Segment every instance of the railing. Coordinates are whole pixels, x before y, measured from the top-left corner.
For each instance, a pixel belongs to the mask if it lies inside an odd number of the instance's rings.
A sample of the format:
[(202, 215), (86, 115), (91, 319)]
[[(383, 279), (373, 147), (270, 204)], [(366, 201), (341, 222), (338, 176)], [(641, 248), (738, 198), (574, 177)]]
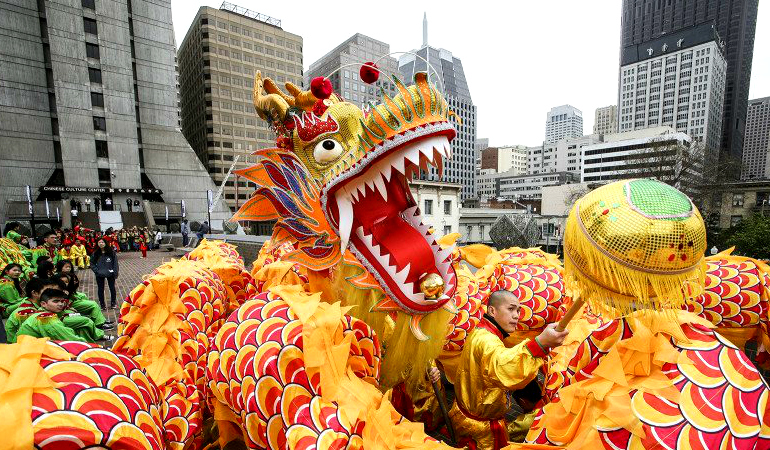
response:
[(261, 22), (269, 24), (281, 28), (281, 20), (242, 7), (228, 2), (223, 2), (221, 6), (220, 5), (220, 10), (224, 10), (232, 12)]

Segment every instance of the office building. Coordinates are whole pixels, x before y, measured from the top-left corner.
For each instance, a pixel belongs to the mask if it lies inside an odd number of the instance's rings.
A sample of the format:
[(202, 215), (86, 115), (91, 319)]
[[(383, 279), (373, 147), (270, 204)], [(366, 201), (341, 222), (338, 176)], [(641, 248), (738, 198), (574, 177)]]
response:
[(517, 174), (524, 174), (527, 170), (527, 158), (528, 156), (527, 147), (522, 145), (515, 145), (511, 146), (489, 147), (481, 151), (481, 163), (480, 170), (492, 169), (495, 173), (511, 171)]
[[(311, 64), (305, 76), (306, 86), (314, 77), (326, 77), (331, 81), (334, 91), (340, 94), (348, 101), (361, 107), (372, 103), (376, 105), (381, 101), (381, 87), (391, 97), (395, 96), (398, 92), (395, 85), (392, 81), (392, 76), (399, 74), (397, 60), (389, 55), (390, 49), (389, 44), (358, 33), (357, 33)], [(359, 79), (359, 73), (361, 65), (366, 62), (375, 62), (380, 70), (379, 80), (372, 84), (368, 84)]]
[(620, 69), (619, 112), (619, 133), (659, 126), (669, 126), (677, 131), (685, 133), (704, 144), (710, 156), (717, 156), (722, 128), (726, 70), (726, 63), (719, 37), (711, 25), (703, 24), (635, 46), (623, 50), (623, 61)]
[(602, 107), (595, 109), (595, 121), (593, 131), (594, 134), (609, 134), (618, 132), (617, 115), (617, 105), (609, 105), (611, 106)]
[(245, 167), (256, 162), (256, 157), (250, 155), (255, 149), (275, 147), (275, 136), (266, 123), (254, 112), (252, 89), (255, 73), (259, 71), (282, 87), (286, 81), (301, 86), (303, 77), (302, 37), (282, 29), (280, 20), (226, 2), (218, 9), (204, 6), (199, 9), (180, 47), (179, 54), (180, 80), (182, 99), (182, 131), (218, 187), (224, 183), (223, 198), (233, 208), (244, 203), (253, 190), (254, 185), (244, 180), (237, 180), (229, 171)]
[[(427, 45), (427, 19), (423, 20), (423, 43), (422, 47), (399, 57), (399, 70), (405, 82), (411, 82), (416, 72), (428, 72), (430, 81), (444, 94), (450, 108), (460, 119), (455, 124), (458, 133), (452, 143), (452, 157), (445, 164), (442, 181), (463, 185), (462, 200), (476, 198), (475, 176), (477, 125), (477, 114), (465, 76), (461, 60), (455, 56), (448, 50)], [(438, 181), (438, 173), (433, 167), (426, 179)]]
[(459, 232), (459, 222), (461, 202), (460, 193), (462, 186), (450, 183), (414, 180), (410, 184), (410, 190), (415, 201), (420, 208), (424, 223), (435, 230), (438, 235), (446, 235), (452, 233)]
[(723, 103), (723, 123), (721, 137), (720, 151), (739, 161), (742, 154), (752, 63), (759, 0), (714, 0), (692, 1), (666, 0), (657, 1), (643, 0), (623, 0), (621, 23), (621, 61), (625, 59), (627, 52), (635, 53), (634, 46), (702, 24), (714, 24), (718, 34), (725, 43), (725, 55), (727, 59), (727, 71), (725, 85), (725, 99)]
[(562, 172), (539, 174), (518, 174), (511, 171), (500, 173), (485, 173), (480, 175), (478, 182), (480, 186), (493, 186), (490, 191), (491, 195), (485, 193), (484, 199), (498, 199), (502, 198), (514, 200), (539, 200), (541, 197), (541, 189), (545, 186), (573, 183), (579, 182), (580, 178), (580, 174), (571, 172)]
[(663, 126), (604, 136), (603, 142), (583, 147), (583, 163), (580, 178), (581, 182), (595, 183), (600, 182), (604, 183), (627, 178), (644, 177), (655, 178), (670, 183), (689, 194), (697, 185), (703, 166), (695, 154), (688, 154), (692, 141), (686, 133), (678, 132), (667, 126)]
[(578, 137), (567, 138), (551, 143), (545, 143), (541, 146), (528, 148), (528, 159), (527, 161), (528, 173), (533, 174), (540, 174), (560, 172), (570, 172), (579, 174), (581, 169), (582, 155), (582, 148), (602, 141), (602, 135), (592, 134)]
[(555, 143), (563, 139), (578, 137), (583, 136), (583, 123), (582, 112), (578, 109), (569, 105), (562, 105), (551, 109), (547, 114), (545, 137), (545, 143)]
[[(32, 188), (32, 200), (47, 200), (53, 203), (68, 199), (84, 206), (92, 202), (105, 209), (127, 208), (128, 202), (139, 209), (142, 200), (180, 204), (185, 199), (187, 216), (192, 221), (204, 221), (207, 216), (207, 191), (217, 189), (178, 128), (178, 108), (175, 66), (176, 55), (170, 0), (83, 0), (76, 2), (62, 0), (26, 1), (0, 1), (0, 93), (0, 191), (0, 222), (5, 222), (8, 203), (27, 200), (25, 185)], [(212, 215), (215, 228), (232, 213), (221, 203)]]
[(749, 101), (745, 132), (744, 147), (742, 162), (742, 180), (763, 179), (770, 179), (770, 96)]

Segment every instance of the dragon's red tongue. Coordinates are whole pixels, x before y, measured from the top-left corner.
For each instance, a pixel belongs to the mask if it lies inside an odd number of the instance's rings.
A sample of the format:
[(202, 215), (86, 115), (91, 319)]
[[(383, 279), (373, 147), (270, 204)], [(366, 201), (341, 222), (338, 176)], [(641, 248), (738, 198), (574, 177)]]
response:
[(420, 232), (405, 221), (400, 214), (388, 217), (371, 226), (370, 230), (375, 244), (379, 244), (382, 249), (391, 255), (391, 262), (400, 270), (408, 264), (411, 264), (407, 281), (415, 282), (421, 274), (436, 272), (434, 256), (432, 249)]

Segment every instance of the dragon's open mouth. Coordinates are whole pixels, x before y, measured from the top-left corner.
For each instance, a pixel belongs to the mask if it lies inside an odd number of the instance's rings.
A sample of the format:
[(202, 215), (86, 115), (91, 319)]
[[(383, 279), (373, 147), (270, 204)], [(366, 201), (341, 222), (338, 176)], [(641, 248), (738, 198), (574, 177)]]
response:
[[(349, 242), (351, 249), (398, 304), (412, 313), (424, 313), (434, 310), (445, 303), (455, 292), (456, 276), (450, 262), (451, 249), (442, 250), (422, 218), (420, 209), (412, 197), (407, 181), (433, 165), (441, 171), (444, 158), (449, 158), (451, 149), (449, 140), (454, 137), (454, 129), (450, 123), (440, 122), (395, 137), (372, 150), (360, 161), (328, 184), (323, 196), (328, 215), (337, 227), (344, 248)], [(420, 290), (420, 282), (430, 273), (439, 275), (444, 281), (443, 295), (430, 299)]]

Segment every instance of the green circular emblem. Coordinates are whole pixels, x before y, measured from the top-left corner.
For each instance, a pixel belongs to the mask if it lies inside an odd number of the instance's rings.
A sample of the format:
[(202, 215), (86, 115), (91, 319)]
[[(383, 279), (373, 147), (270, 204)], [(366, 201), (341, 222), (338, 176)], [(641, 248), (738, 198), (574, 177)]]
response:
[(676, 220), (690, 218), (693, 214), (694, 208), (692, 203), (687, 196), (670, 185), (651, 179), (630, 180), (624, 187), (624, 192), (629, 204), (633, 209), (647, 218), (658, 219)]

